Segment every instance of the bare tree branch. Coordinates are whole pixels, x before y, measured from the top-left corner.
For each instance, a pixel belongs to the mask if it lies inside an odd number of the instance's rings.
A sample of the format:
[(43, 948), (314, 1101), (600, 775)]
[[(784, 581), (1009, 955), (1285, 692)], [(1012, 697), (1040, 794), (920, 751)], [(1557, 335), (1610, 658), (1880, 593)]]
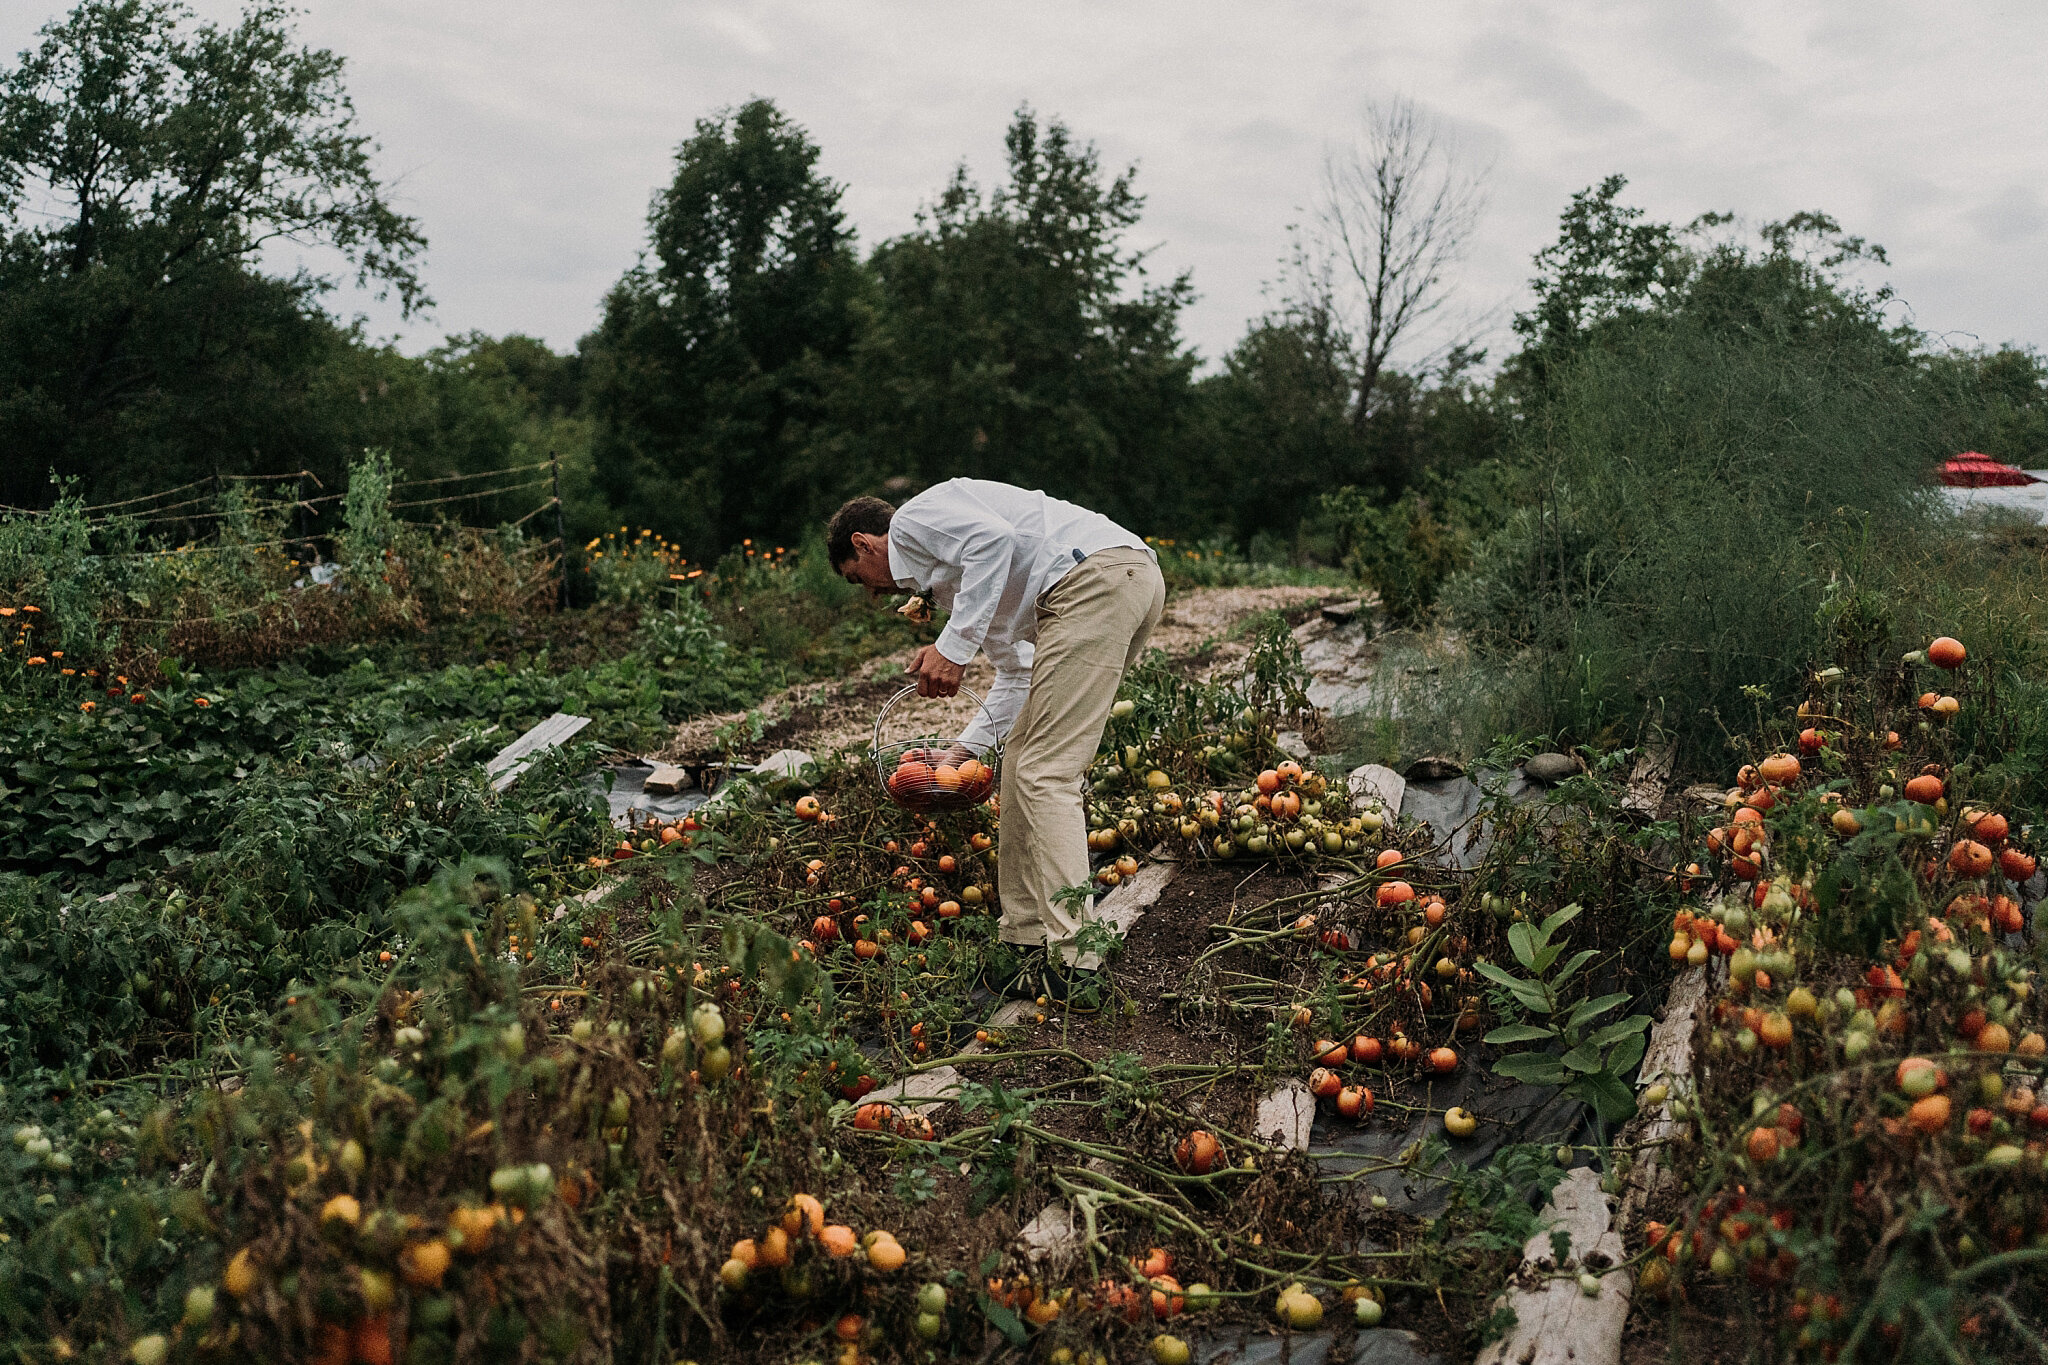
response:
[(1424, 319), (1439, 311), (1452, 294), (1448, 274), (1464, 254), (1484, 207), (1484, 171), (1464, 169), (1432, 120), (1404, 98), (1370, 108), (1361, 142), (1327, 155), (1316, 214), (1317, 238), (1327, 266), (1316, 282), (1325, 288), (1342, 281), (1327, 297), (1345, 317), (1345, 329), (1356, 344), (1357, 364), (1353, 426), (1361, 431), (1371, 419), (1374, 388), (1396, 347)]

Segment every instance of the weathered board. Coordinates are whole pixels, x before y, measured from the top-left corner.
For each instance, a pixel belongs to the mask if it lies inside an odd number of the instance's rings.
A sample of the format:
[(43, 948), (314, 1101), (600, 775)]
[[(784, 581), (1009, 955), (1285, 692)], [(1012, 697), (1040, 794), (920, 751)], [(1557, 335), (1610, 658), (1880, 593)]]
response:
[(488, 761), (485, 765), (493, 790), (501, 792), (509, 788), (532, 763), (537, 754), (560, 745), (592, 723), (590, 718), (557, 712), (530, 729)]

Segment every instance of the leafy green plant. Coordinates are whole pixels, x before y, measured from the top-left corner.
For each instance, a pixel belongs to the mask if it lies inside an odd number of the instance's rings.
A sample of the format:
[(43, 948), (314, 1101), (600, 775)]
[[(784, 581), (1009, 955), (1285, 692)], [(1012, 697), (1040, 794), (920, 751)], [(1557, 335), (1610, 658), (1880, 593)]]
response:
[(388, 595), (390, 587), (385, 557), (395, 541), (396, 523), (389, 505), (393, 475), (389, 453), (374, 449), (352, 466), (343, 502), (343, 528), (338, 538), (344, 575), (352, 590), (375, 596)]
[(1650, 1016), (1640, 1014), (1603, 1026), (1594, 1022), (1631, 999), (1626, 991), (1581, 999), (1567, 1009), (1564, 988), (1599, 951), (1583, 948), (1558, 965), (1567, 944), (1556, 932), (1582, 912), (1574, 903), (1552, 913), (1537, 926), (1524, 919), (1509, 926), (1510, 949), (1530, 977), (1519, 977), (1490, 962), (1475, 963), (1482, 975), (1510, 993), (1525, 1011), (1551, 1022), (1509, 1024), (1490, 1031), (1484, 1040), (1491, 1045), (1543, 1042), (1562, 1051), (1512, 1053), (1495, 1061), (1495, 1073), (1529, 1083), (1555, 1086), (1588, 1104), (1604, 1125), (1623, 1123), (1636, 1112), (1636, 1102), (1625, 1077), (1643, 1055)]

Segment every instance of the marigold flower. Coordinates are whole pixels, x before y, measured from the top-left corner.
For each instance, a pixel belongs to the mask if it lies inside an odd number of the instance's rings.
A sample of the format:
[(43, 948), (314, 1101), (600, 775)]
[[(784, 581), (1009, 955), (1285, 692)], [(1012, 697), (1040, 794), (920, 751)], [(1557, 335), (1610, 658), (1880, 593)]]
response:
[(26, 660), (27, 666), (40, 666), (48, 663), (47, 659), (41, 656), (33, 656)]
[(201, 697), (194, 698), (194, 704), (203, 708), (210, 706), (210, 702), (207, 698)]
[(79, 708), (82, 712), (89, 713), (93, 712), (98, 704), (94, 701), (89, 700), (79, 703)]

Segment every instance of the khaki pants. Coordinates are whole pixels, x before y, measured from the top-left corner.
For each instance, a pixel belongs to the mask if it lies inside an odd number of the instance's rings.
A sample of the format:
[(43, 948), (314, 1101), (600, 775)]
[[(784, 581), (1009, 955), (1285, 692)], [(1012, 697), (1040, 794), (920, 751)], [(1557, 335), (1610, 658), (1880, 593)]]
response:
[(1163, 610), (1166, 589), (1155, 561), (1142, 549), (1110, 548), (1091, 554), (1044, 593), (1037, 605), (1037, 634), (1028, 696), (1006, 740), (1001, 777), (1000, 938), (1014, 944), (1065, 946), (1091, 917), (1092, 898), (1081, 908), (1054, 900), (1063, 888), (1090, 884), (1084, 801), (1084, 775), (1095, 756), (1125, 668), (1137, 661)]

